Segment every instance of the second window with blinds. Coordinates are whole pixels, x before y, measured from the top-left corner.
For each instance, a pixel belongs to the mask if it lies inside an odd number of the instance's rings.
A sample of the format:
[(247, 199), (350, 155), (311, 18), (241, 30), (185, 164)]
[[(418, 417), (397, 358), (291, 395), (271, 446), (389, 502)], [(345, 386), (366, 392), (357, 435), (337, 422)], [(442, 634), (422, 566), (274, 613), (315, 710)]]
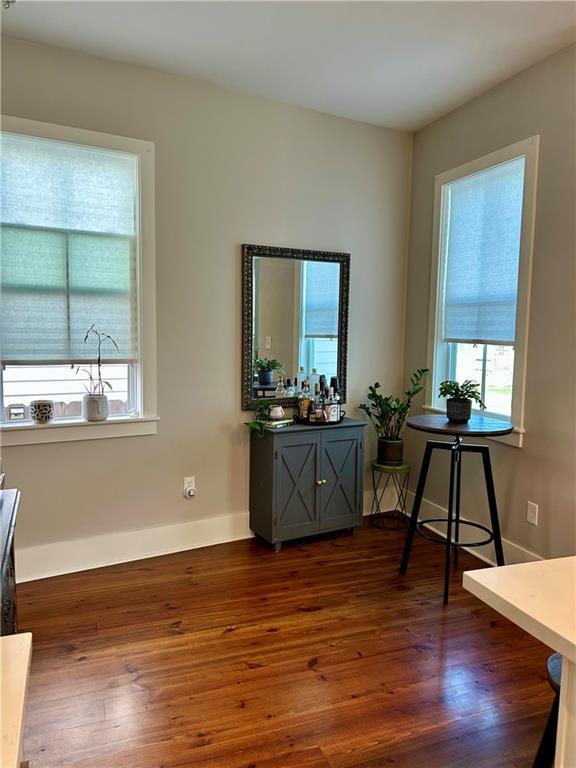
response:
[(340, 265), (336, 263), (312, 261), (301, 261), (300, 294), (301, 298), (300, 355), (300, 364), (308, 373), (315, 369), (329, 380), (338, 374), (338, 344)]
[(13, 415), (26, 422), (30, 401), (47, 397), (55, 402), (56, 421), (79, 419), (88, 373), (97, 363), (94, 338), (85, 339), (87, 330), (93, 326), (113, 337), (116, 343), (103, 345), (103, 378), (108, 382), (111, 416), (135, 418), (154, 414), (154, 370), (146, 375), (142, 365), (144, 346), (150, 354), (147, 359), (153, 361), (154, 306), (143, 304), (143, 294), (153, 292), (153, 146), (147, 142), (5, 117), (2, 138), (2, 307), (1, 328), (2, 368), (0, 392), (3, 424), (14, 424)]
[(531, 268), (539, 137), (534, 136), (436, 177), (434, 233), (434, 258), (432, 271), (428, 363), (432, 371), (428, 408), (443, 409), (446, 404), (437, 396), (440, 382), (447, 379), (462, 381), (468, 379), (478, 382), (486, 408), (485, 415), (512, 420), (516, 431), (507, 441), (520, 446), (524, 429), (524, 394), (526, 369)]

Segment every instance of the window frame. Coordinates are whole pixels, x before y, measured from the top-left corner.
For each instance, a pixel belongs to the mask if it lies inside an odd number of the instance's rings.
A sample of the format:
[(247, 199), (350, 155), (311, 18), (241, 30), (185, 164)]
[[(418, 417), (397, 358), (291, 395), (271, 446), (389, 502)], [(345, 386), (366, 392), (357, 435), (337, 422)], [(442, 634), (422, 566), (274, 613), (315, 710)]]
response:
[(532, 265), (534, 241), (538, 164), (540, 141), (540, 135), (534, 135), (435, 176), (434, 195), (432, 258), (431, 268), (427, 361), (431, 374), (427, 388), (425, 409), (437, 412), (445, 412), (444, 401), (437, 396), (438, 384), (447, 376), (449, 361), (449, 344), (440, 338), (443, 318), (442, 288), (445, 274), (446, 252), (443, 227), (444, 199), (444, 186), (461, 178), (481, 172), (521, 156), (525, 156), (525, 169), (523, 195), (515, 337), (511, 419), (515, 430), (509, 435), (491, 438), (517, 447), (522, 447), (525, 426), (524, 419)]
[(139, 240), (137, 260), (138, 299), (137, 306), (139, 331), (138, 370), (133, 383), (136, 400), (140, 407), (141, 414), (136, 418), (111, 417), (106, 422), (90, 423), (79, 420), (58, 421), (45, 425), (26, 423), (0, 423), (2, 442), (4, 446), (110, 437), (119, 437), (156, 433), (157, 414), (156, 367), (156, 307), (155, 260), (154, 142), (16, 117), (2, 115), (0, 129), (4, 132), (138, 155), (138, 204), (137, 217)]

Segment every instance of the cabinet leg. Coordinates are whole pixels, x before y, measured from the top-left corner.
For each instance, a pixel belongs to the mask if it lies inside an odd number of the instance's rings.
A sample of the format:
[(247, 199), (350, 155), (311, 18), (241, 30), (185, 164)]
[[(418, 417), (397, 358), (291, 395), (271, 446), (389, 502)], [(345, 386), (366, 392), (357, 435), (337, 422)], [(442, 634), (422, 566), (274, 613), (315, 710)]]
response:
[(359, 532), (360, 528), (357, 526), (355, 526), (350, 529), (350, 532), (352, 536), (357, 536)]
[(282, 543), (280, 542), (275, 542), (273, 545), (273, 550), (276, 554), (277, 553), (281, 551)]

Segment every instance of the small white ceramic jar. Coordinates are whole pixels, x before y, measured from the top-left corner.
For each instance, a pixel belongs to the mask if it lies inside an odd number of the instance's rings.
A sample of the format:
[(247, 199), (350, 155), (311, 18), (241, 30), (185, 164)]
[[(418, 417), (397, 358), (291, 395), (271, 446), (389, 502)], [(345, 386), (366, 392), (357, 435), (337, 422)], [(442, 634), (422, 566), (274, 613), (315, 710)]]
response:
[(269, 416), (271, 420), (279, 420), (285, 417), (285, 411), (281, 405), (272, 405), (269, 410)]

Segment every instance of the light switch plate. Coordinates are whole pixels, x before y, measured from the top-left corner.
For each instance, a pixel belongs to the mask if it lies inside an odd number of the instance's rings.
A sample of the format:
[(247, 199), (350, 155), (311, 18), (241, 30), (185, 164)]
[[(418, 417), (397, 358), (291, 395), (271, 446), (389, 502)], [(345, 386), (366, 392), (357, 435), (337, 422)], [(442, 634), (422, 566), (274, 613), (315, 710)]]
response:
[(526, 516), (527, 522), (533, 525), (538, 526), (538, 515), (539, 509), (538, 505), (532, 502), (528, 501), (527, 504), (527, 509)]

